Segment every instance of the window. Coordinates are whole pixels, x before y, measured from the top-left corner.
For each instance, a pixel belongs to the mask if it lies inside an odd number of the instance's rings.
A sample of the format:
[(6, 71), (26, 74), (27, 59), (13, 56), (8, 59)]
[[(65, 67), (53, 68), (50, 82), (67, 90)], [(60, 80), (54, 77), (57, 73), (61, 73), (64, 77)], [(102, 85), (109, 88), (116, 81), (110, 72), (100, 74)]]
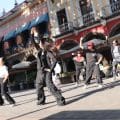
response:
[(60, 32), (63, 33), (67, 31), (69, 31), (68, 22), (66, 14), (65, 8), (57, 12), (58, 23)]
[(61, 25), (65, 23), (67, 23), (67, 18), (65, 9), (63, 9), (57, 12), (58, 24)]
[(84, 15), (93, 11), (92, 7), (91, 0), (80, 0), (79, 3), (82, 15)]
[(120, 0), (110, 0), (110, 4), (112, 12), (113, 13), (118, 13), (120, 9)]
[(110, 0), (111, 5), (112, 4), (120, 2), (120, 0)]

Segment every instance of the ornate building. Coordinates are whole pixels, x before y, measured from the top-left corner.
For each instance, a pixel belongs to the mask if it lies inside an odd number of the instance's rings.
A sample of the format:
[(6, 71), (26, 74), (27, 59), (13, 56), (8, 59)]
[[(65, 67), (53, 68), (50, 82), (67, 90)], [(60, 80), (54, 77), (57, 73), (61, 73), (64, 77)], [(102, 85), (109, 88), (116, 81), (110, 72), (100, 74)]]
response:
[(102, 1), (98, 0), (54, 0), (48, 1), (48, 5), (51, 27), (52, 25), (52, 35), (54, 36), (56, 45), (62, 52), (61, 54), (65, 57), (69, 57), (69, 59), (65, 59), (64, 62), (66, 64), (66, 68), (63, 69), (67, 71), (71, 71), (73, 69), (69, 67), (72, 63), (71, 52), (78, 49), (80, 38), (83, 37), (85, 43), (86, 42), (90, 40), (95, 39), (96, 39), (96, 43), (105, 43), (101, 46), (104, 48), (100, 50), (105, 57), (105, 62), (107, 59), (107, 64), (110, 63), (111, 59), (110, 50), (110, 44), (111, 40), (118, 39), (120, 38), (120, 0), (106, 0)]
[[(7, 49), (3, 48), (2, 50), (4, 51), (5, 55), (11, 63), (12, 64), (17, 61), (22, 62), (20, 61), (25, 61), (31, 56), (35, 57), (36, 54), (35, 53), (34, 47), (29, 47), (32, 45), (29, 45), (31, 41), (29, 40), (30, 36), (30, 29), (34, 26), (36, 26), (38, 29), (40, 34), (44, 35), (48, 34), (48, 28), (49, 20), (47, 4), (46, 0), (25, 0), (24, 2), (18, 5), (19, 4), (15, 4), (14, 8), (2, 16), (0, 18), (0, 37), (5, 47), (6, 47), (7, 44)], [(22, 47), (24, 48), (19, 51), (16, 50), (16, 48), (17, 44), (23, 44)], [(17, 40), (18, 38), (19, 40)], [(20, 41), (18, 42), (16, 41)], [(20, 42), (21, 41), (21, 43)]]
[(49, 23), (48, 9), (46, 0), (25, 0), (23, 3), (19, 4), (18, 5), (16, 1), (14, 8), (12, 9), (8, 12), (1, 15), (0, 20), (0, 51), (2, 55), (4, 52), (4, 55), (7, 59), (8, 64), (10, 68), (10, 81), (12, 81), (12, 86), (16, 87), (19, 86), (20, 88), (21, 89), (26, 88), (30, 85), (32, 84), (32, 87), (36, 76), (36, 63), (35, 65), (36, 55), (37, 51), (36, 50), (30, 39), (30, 31), (32, 27), (37, 27), (38, 30), (41, 35), (48, 35), (49, 33), (48, 27)]

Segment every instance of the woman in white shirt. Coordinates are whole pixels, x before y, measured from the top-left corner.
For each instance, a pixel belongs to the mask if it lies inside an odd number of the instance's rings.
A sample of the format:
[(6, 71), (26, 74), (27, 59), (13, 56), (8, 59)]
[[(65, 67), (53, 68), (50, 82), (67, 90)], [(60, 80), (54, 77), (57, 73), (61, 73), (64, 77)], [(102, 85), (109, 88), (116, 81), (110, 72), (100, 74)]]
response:
[(14, 99), (8, 94), (7, 89), (7, 80), (9, 75), (8, 71), (7, 66), (4, 65), (4, 58), (2, 57), (0, 57), (0, 89), (1, 87), (0, 92), (0, 105), (3, 105), (4, 103), (4, 101), (2, 97), (2, 93), (4, 95), (6, 99), (9, 103), (14, 105), (15, 103)]

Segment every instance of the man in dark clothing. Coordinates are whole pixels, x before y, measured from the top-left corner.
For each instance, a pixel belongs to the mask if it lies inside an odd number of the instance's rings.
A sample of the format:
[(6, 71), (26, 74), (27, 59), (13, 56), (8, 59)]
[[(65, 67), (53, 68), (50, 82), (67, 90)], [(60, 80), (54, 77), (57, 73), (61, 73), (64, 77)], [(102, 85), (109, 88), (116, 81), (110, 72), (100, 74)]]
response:
[(117, 65), (120, 64), (120, 47), (117, 40), (114, 40), (112, 44), (113, 44), (111, 48), (111, 51), (113, 59), (112, 66), (113, 64), (113, 73), (114, 81), (116, 79), (117, 71), (116, 72), (117, 68)]
[(45, 83), (46, 85), (51, 93), (52, 93), (55, 98), (56, 98), (57, 104), (61, 106), (61, 105), (65, 105), (65, 99), (61, 94), (61, 92), (57, 89), (53, 83), (52, 78), (52, 73), (57, 61), (56, 60), (56, 59), (52, 52), (48, 50), (47, 45), (48, 44), (44, 41), (47, 39), (42, 39), (37, 41), (39, 41), (39, 47), (40, 47), (37, 58), (37, 74), (36, 81), (37, 95), (38, 105), (45, 104), (45, 96), (44, 91)]
[(95, 47), (93, 42), (88, 42), (87, 47), (87, 49), (84, 48), (82, 44), (82, 38), (80, 41), (80, 48), (82, 48), (86, 54), (86, 77), (85, 84), (85, 88), (88, 87), (86, 86), (90, 84), (91, 77), (92, 79), (93, 72), (95, 72), (96, 76), (97, 82), (99, 85), (99, 87), (102, 87), (102, 79), (100, 75), (99, 63), (102, 61), (102, 55), (95, 50)]

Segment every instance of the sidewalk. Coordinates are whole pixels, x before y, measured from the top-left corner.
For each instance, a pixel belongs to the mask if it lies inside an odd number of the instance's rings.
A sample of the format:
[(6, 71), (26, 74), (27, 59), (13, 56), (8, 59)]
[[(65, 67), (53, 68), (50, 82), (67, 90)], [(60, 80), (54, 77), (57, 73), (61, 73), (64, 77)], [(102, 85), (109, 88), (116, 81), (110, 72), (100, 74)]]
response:
[(112, 80), (112, 78), (110, 79), (105, 79), (104, 82), (104, 87), (100, 89), (95, 83), (91, 84), (88, 89), (83, 89), (83, 85), (82, 84), (78, 87), (75, 86), (75, 83), (65, 84), (67, 85), (62, 85), (63, 96), (66, 98), (66, 103), (68, 103), (64, 106), (57, 106), (54, 97), (50, 95), (50, 94), (47, 89), (48, 88), (45, 88), (45, 92), (47, 97), (46, 102), (46, 104), (41, 106), (36, 105), (36, 93), (35, 89), (17, 93), (13, 94), (12, 95), (16, 101), (18, 105), (13, 107), (10, 105), (5, 101), (7, 103), (3, 106), (0, 106), (0, 120), (120, 120), (120, 78), (119, 78), (115, 81)]

